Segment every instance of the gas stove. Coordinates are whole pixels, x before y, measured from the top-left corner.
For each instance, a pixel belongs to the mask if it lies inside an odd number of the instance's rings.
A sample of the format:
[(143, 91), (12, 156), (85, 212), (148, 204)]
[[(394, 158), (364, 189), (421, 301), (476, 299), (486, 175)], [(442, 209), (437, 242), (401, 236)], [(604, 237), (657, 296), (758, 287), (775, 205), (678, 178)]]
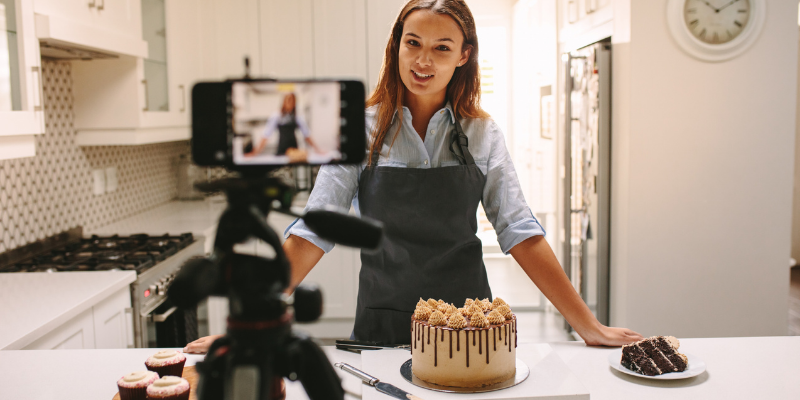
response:
[(0, 268), (0, 272), (58, 272), (123, 270), (136, 271), (138, 275), (144, 272), (193, 243), (194, 239), (190, 232), (175, 236), (166, 235), (160, 236), (154, 236), (143, 234), (124, 236), (115, 235), (108, 237), (102, 237), (94, 235), (74, 243), (69, 243), (54, 248), (43, 254), (38, 254), (26, 260)]
[(182, 347), (189, 341), (197, 339), (196, 313), (192, 323), (191, 310), (179, 310), (165, 297), (168, 287), (186, 261), (204, 254), (204, 237), (195, 237), (190, 233), (157, 236), (144, 234), (82, 237), (82, 229), (78, 227), (46, 239), (0, 254), (0, 273), (56, 273), (114, 271), (135, 271), (138, 278), (130, 285), (131, 299), (131, 309), (135, 347)]

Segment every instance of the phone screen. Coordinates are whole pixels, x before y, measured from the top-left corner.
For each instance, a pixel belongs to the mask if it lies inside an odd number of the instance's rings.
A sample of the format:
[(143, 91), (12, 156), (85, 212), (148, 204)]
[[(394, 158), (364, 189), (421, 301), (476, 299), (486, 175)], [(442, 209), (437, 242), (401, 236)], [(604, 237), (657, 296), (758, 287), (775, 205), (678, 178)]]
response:
[(342, 160), (341, 137), (341, 84), (334, 81), (297, 82), (237, 81), (232, 84), (231, 95), (233, 137), (231, 139), (233, 163), (237, 165), (279, 165), (297, 163), (326, 164)]

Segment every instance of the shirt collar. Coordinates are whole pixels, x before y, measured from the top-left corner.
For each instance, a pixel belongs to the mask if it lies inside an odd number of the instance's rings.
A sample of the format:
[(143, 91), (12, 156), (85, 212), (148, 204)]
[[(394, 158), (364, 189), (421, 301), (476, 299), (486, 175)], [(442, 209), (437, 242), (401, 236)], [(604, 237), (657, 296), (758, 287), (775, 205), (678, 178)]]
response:
[[(443, 109), (441, 109), (436, 113), (442, 112), (446, 110), (446, 111), (450, 117), (451, 123), (455, 123), (454, 111), (453, 111), (451, 103), (448, 101)], [(403, 106), (403, 112), (405, 113), (409, 113), (410, 115), (410, 110), (405, 106)], [(391, 123), (393, 123), (397, 114), (397, 110), (394, 111), (392, 118)]]

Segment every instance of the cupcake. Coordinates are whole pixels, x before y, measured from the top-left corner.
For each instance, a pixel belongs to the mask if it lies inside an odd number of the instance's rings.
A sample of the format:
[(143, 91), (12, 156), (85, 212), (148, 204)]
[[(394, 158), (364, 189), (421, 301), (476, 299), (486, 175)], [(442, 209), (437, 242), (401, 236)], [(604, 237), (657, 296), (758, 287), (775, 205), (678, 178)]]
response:
[(147, 359), (145, 365), (148, 370), (156, 372), (162, 377), (167, 376), (174, 376), (181, 377), (186, 358), (182, 353), (174, 350), (162, 350)]
[(166, 376), (157, 380), (147, 387), (146, 393), (148, 399), (188, 400), (190, 392), (190, 384), (186, 379), (174, 376)]
[(122, 400), (146, 400), (146, 388), (155, 381), (159, 379), (159, 375), (155, 372), (149, 371), (137, 371), (125, 375), (117, 381), (120, 398)]

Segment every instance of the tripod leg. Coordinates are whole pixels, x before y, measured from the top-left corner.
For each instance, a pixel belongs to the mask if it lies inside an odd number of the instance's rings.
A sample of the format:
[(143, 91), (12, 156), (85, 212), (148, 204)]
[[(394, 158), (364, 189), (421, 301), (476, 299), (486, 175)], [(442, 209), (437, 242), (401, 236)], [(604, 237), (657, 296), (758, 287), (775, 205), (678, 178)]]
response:
[(290, 364), (290, 371), (295, 372), (311, 400), (343, 400), (344, 394), (340, 380), (324, 352), (308, 337), (298, 337), (287, 347), (287, 360)]

